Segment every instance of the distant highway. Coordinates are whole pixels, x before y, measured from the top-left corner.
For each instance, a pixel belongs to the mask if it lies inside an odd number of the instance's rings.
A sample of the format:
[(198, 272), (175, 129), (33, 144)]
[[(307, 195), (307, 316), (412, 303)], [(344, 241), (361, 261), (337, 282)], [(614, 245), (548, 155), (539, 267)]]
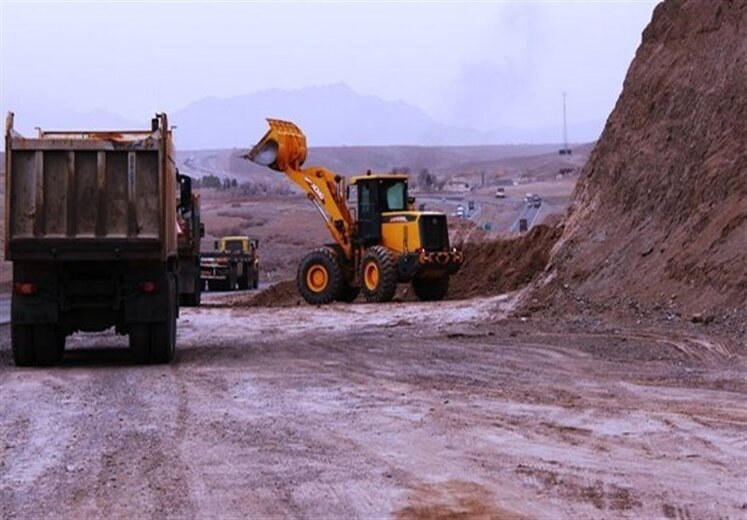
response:
[(511, 227), (512, 232), (519, 232), (519, 224), (521, 219), (526, 219), (528, 224), (527, 229), (529, 230), (539, 221), (539, 217), (545, 205), (544, 203), (539, 207), (535, 207), (526, 205)]
[(528, 230), (540, 222), (543, 215), (547, 213), (545, 210), (548, 206), (547, 202), (543, 200), (539, 208), (534, 207), (524, 203), (523, 198), (509, 197), (502, 199), (496, 199), (480, 197), (473, 197), (469, 195), (459, 194), (450, 194), (445, 196), (429, 195), (421, 195), (416, 198), (421, 202), (425, 201), (451, 205), (455, 208), (458, 204), (462, 206), (467, 210), (468, 203), (467, 200), (474, 200), (475, 206), (472, 212), (467, 211), (465, 218), (476, 220), (483, 212), (483, 206), (488, 205), (503, 205), (521, 200), (522, 202), (521, 208), (510, 226), (504, 231), (515, 232), (519, 232), (519, 223), (521, 219), (527, 219)]

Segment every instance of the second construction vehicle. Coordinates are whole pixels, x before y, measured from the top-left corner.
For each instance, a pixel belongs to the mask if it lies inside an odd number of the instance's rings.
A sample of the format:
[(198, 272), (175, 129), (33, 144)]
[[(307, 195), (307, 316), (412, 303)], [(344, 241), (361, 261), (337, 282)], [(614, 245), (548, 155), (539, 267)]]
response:
[[(448, 291), (450, 276), (458, 271), (463, 262), (463, 254), (455, 248), (450, 247), (446, 215), (440, 212), (414, 211), (414, 199), (408, 197), (408, 179), (406, 175), (368, 174), (350, 178), (348, 185), (343, 177), (323, 167), (302, 168), (307, 156), (306, 137), (294, 123), (268, 118), (270, 129), (246, 156), (254, 162), (284, 173), (301, 188), (320, 213), (335, 242), (311, 251), (302, 260), (297, 273), (298, 290), (306, 301), (313, 304), (324, 304), (336, 301), (352, 302), (361, 291), (368, 302), (385, 302), (393, 299), (398, 282), (410, 282), (419, 300), (442, 300)], [(357, 209), (350, 209), (347, 204), (351, 189), (356, 191)]]
[(258, 289), (259, 270), (258, 241), (245, 236), (228, 236), (215, 241), (215, 251), (201, 254), (200, 269), (200, 275), (203, 286), (210, 290), (220, 290), (227, 291), (239, 289)]
[(204, 235), (204, 226), (200, 218), (200, 200), (199, 195), (192, 192), (192, 179), (188, 176), (180, 174), (177, 169), (177, 177), (179, 200), (177, 206), (177, 239), (179, 262), (178, 284), (180, 305), (189, 306), (199, 306), (201, 299), (201, 293), (202, 285), (200, 275), (200, 240)]

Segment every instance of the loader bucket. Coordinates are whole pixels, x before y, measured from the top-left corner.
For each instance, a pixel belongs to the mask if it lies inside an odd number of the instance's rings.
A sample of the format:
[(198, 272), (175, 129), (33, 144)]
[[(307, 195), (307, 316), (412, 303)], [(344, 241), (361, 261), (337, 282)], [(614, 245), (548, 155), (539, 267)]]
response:
[(245, 157), (254, 162), (278, 171), (295, 170), (300, 170), (307, 157), (306, 138), (302, 131), (291, 122), (267, 118), (270, 128), (262, 138)]

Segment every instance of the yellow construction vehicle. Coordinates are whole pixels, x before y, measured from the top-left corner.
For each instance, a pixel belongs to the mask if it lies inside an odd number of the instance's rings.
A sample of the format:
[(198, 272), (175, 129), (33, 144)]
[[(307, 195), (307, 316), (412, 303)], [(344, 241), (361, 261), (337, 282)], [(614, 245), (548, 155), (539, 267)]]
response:
[(258, 240), (253, 240), (246, 236), (227, 236), (214, 241), (214, 251), (200, 254), (200, 279), (205, 290), (224, 290), (231, 291), (237, 289), (242, 290), (258, 288), (259, 268)]
[[(446, 215), (440, 212), (414, 211), (414, 199), (408, 196), (408, 179), (406, 175), (383, 174), (367, 174), (350, 178), (349, 183), (341, 176), (323, 167), (302, 167), (307, 155), (306, 137), (294, 123), (268, 118), (270, 129), (245, 157), (259, 164), (284, 173), (304, 191), (320, 213), (335, 242), (310, 252), (301, 261), (297, 274), (297, 288), (306, 301), (313, 304), (326, 304), (335, 300), (352, 302), (361, 291), (368, 302), (387, 302), (394, 297), (397, 282), (410, 282), (417, 297), (422, 300), (442, 300), (447, 293), (450, 275), (458, 271), (464, 261), (461, 251), (450, 247)], [(355, 191), (356, 209), (349, 209), (347, 203), (351, 196), (351, 189)]]

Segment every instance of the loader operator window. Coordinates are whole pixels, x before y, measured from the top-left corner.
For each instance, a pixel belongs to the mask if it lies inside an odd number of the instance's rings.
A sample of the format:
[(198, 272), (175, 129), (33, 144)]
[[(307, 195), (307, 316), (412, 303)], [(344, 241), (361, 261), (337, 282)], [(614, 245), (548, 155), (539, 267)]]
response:
[(362, 184), (358, 187), (359, 191), (359, 213), (363, 215), (368, 215), (374, 211), (371, 188), (368, 184)]
[(404, 182), (396, 182), (394, 183), (384, 184), (384, 197), (382, 197), (384, 203), (381, 211), (402, 211), (406, 210), (406, 186)]

